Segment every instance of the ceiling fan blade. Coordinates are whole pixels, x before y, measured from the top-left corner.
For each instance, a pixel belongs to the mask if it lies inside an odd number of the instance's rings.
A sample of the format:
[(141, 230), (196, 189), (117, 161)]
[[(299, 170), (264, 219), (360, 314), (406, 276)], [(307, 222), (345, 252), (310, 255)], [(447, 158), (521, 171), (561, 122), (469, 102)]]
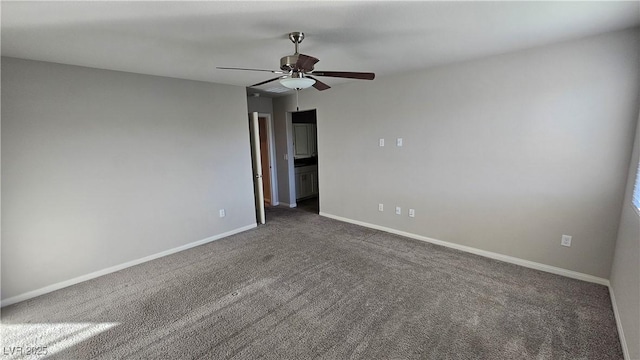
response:
[(309, 74), (315, 76), (339, 77), (340, 78), (348, 78), (366, 80), (372, 80), (376, 77), (374, 73), (358, 72), (353, 72), (331, 71), (314, 71)]
[(298, 59), (295, 66), (298, 70), (309, 71), (313, 70), (314, 66), (314, 65), (320, 60), (316, 58), (308, 55), (302, 54), (298, 54)]
[(277, 70), (271, 70), (259, 69), (245, 68), (225, 67), (216, 67), (216, 69), (231, 70), (237, 70), (250, 71), (254, 71), (269, 72), (279, 74), (283, 74), (288, 73), (283, 71)]
[(276, 80), (278, 80), (282, 77), (279, 76), (259, 83), (251, 85), (250, 87), (254, 87), (262, 85)]
[(320, 91), (322, 91), (331, 88), (330, 86), (310, 76), (305, 76), (308, 78), (312, 79), (316, 81), (313, 85), (314, 88)]

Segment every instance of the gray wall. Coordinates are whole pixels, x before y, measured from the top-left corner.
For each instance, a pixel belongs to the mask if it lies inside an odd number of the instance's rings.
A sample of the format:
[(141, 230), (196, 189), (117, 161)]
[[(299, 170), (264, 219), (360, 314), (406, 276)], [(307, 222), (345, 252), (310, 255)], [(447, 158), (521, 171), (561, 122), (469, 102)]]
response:
[[(321, 212), (605, 278), (609, 278), (638, 111), (640, 35), (637, 29), (506, 54), (399, 76), (380, 77), (372, 82), (356, 81), (321, 92), (311, 89), (300, 92), (301, 109), (317, 108), (320, 200)], [(292, 97), (274, 101), (274, 111), (290, 111), (295, 107)], [(561, 234), (573, 235), (572, 248), (560, 247)], [(416, 208), (416, 218), (409, 219), (406, 208)], [(393, 146), (397, 137), (404, 138), (404, 147)], [(394, 215), (394, 206), (402, 206), (403, 216)], [(378, 147), (378, 138), (386, 138), (386, 147)], [(378, 212), (378, 203), (385, 203), (385, 212)]]
[[(245, 88), (8, 58), (2, 59), (2, 299), (10, 297), (247, 226), (255, 223)], [(226, 208), (226, 218), (219, 218), (217, 211)]]
[(622, 213), (611, 274), (610, 280), (629, 352), (629, 359), (640, 359), (640, 214), (635, 211), (632, 204), (632, 195), (638, 164), (640, 160), (640, 118), (636, 131), (636, 137), (632, 160), (629, 168), (628, 179), (624, 201), (622, 208)]
[(269, 114), (273, 114), (273, 108), (272, 99), (264, 96), (259, 97), (249, 96), (247, 99), (249, 112), (256, 112)]
[(275, 140), (276, 138), (276, 162), (278, 181), (278, 190), (280, 203), (295, 206), (296, 202), (295, 194), (293, 135), (290, 112), (295, 110), (295, 104), (292, 96), (273, 98)]

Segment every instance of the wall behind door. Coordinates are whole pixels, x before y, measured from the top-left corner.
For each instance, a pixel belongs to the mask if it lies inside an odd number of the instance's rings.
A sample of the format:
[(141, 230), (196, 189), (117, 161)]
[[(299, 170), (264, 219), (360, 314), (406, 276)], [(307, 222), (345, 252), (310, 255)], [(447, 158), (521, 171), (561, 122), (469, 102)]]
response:
[(273, 114), (273, 108), (272, 99), (268, 97), (262, 96), (258, 97), (254, 96), (248, 96), (247, 100), (248, 104), (248, 113), (255, 112), (262, 113)]

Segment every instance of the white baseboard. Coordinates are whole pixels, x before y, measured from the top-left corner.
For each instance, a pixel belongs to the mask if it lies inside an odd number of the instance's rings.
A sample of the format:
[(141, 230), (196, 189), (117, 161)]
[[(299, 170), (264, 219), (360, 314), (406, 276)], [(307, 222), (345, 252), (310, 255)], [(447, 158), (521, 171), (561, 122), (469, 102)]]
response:
[(325, 213), (320, 211), (320, 215), (337, 220), (362, 226), (391, 233), (398, 235), (447, 247), (493, 259), (555, 274), (567, 277), (608, 286), (610, 280), (566, 269), (535, 262), (493, 252), (431, 238), (386, 227)]
[(295, 208), (297, 207), (297, 203), (293, 203), (291, 204), (283, 202), (282, 202), (279, 204), (286, 206), (290, 208)]
[(624, 357), (625, 360), (631, 360), (622, 325), (620, 316), (617, 305), (613, 288), (609, 284), (609, 291), (614, 314), (618, 332)]
[(67, 280), (38, 289), (31, 291), (2, 300), (0, 306), (3, 307), (39, 296), (51, 292), (92, 279), (133, 266), (159, 258), (185, 250), (214, 241), (245, 231), (256, 228), (258, 224), (252, 224), (243, 227), (237, 228), (227, 232), (209, 237), (202, 240), (197, 241), (145, 257), (127, 262), (104, 269)]

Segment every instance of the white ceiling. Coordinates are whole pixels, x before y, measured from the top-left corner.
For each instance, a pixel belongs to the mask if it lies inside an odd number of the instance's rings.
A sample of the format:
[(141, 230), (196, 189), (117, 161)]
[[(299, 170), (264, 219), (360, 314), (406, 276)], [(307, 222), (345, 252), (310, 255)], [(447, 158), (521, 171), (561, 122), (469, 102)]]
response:
[[(321, 60), (315, 67), (319, 70), (375, 72), (378, 77), (542, 45), (640, 25), (640, 1), (566, 2), (329, 2), (306, 1), (286, 2), (178, 2), (1, 2), (1, 55), (115, 70), (245, 86), (273, 77), (271, 73), (216, 70), (216, 66), (278, 69), (280, 57), (293, 53), (293, 45), (286, 36), (291, 31), (303, 31), (306, 35), (300, 50)], [(351, 80), (321, 78), (329, 85)]]

